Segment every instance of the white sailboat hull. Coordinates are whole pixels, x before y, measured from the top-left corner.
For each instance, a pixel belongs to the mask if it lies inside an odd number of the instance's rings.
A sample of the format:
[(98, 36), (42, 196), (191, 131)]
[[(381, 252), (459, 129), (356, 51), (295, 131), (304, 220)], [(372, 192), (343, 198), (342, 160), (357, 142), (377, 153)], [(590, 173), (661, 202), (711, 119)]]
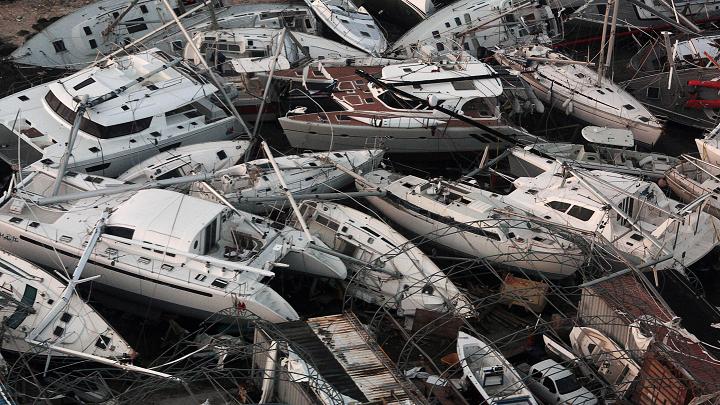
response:
[(611, 114), (587, 103), (578, 98), (570, 98), (558, 91), (553, 91), (532, 78), (530, 75), (522, 75), (533, 89), (537, 97), (543, 102), (555, 109), (564, 110), (567, 102), (572, 102), (573, 108), (571, 114), (578, 119), (589, 123), (596, 126), (616, 128), (625, 128), (632, 131), (636, 141), (649, 145), (654, 145), (663, 133), (663, 128), (661, 127), (644, 124), (637, 121), (622, 117), (615, 114)]
[(512, 245), (508, 242), (502, 245), (490, 243), (488, 238), (470, 232), (466, 232), (450, 225), (440, 222), (387, 201), (380, 197), (368, 197), (367, 200), (389, 218), (417, 235), (422, 235), (429, 240), (470, 258), (486, 258), (491, 262), (504, 264), (533, 272), (539, 272), (550, 278), (561, 278), (573, 274), (583, 262), (582, 254), (573, 255), (564, 250), (560, 249), (553, 251), (528, 251), (524, 249), (524, 245)]
[[(384, 148), (387, 152), (404, 153), (452, 152), (484, 150), (485, 146), (496, 147), (500, 145), (493, 136), (485, 134), (483, 130), (473, 127), (456, 127), (438, 128), (434, 130), (430, 128), (392, 128), (388, 129), (368, 126), (346, 125), (330, 125), (319, 123), (303, 122), (281, 117), (279, 121), (290, 144), (293, 148), (316, 150), (328, 150), (332, 146), (333, 150), (368, 148)], [(518, 130), (509, 126), (497, 126), (493, 128), (507, 135), (519, 134)], [(469, 134), (477, 134), (488, 141), (484, 142)]]
[[(159, 265), (156, 269), (147, 270), (140, 268), (138, 264), (132, 265), (136, 256), (132, 255), (128, 257), (127, 263), (122, 262), (122, 255), (113, 260), (107, 257), (106, 250), (110, 245), (99, 242), (85, 269), (82, 277), (100, 276), (92, 282), (128, 293), (132, 296), (151, 302), (153, 306), (184, 315), (201, 319), (213, 316), (221, 311), (232, 310), (246, 311), (271, 322), (283, 322), (293, 319), (286, 314), (281, 314), (257, 302), (254, 296), (244, 295), (242, 291), (230, 294), (215, 288), (188, 283), (182, 283), (175, 279), (163, 275)], [(82, 252), (74, 247), (59, 244), (47, 238), (40, 239), (36, 234), (29, 238), (1, 221), (0, 232), (7, 238), (0, 238), (0, 247), (11, 250), (21, 257), (31, 258), (37, 264), (51, 268), (74, 268)], [(277, 294), (267, 286), (259, 285), (262, 290), (261, 294)]]

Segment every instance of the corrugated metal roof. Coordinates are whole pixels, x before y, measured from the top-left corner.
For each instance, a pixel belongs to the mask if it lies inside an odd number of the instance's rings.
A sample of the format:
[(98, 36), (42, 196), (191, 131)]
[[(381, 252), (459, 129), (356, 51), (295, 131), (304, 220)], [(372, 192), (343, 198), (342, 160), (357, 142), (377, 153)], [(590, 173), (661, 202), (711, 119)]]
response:
[(414, 404), (413, 398), (418, 397), (413, 392), (415, 387), (408, 382), (397, 372), (393, 363), (369, 335), (360, 322), (351, 314), (341, 314), (310, 319), (306, 322), (362, 392), (368, 401), (374, 401), (385, 400), (387, 404)]
[(303, 321), (296, 321), (278, 324), (277, 328), (293, 347), (299, 350), (302, 357), (313, 365), (328, 383), (334, 387), (340, 393), (361, 402), (368, 402), (364, 394), (347, 373), (341, 364), (335, 358), (334, 354), (329, 351), (325, 344), (308, 325)]
[(642, 315), (651, 315), (662, 321), (668, 321), (672, 319), (674, 315), (670, 310), (664, 307), (645, 289), (644, 285), (637, 280), (635, 275), (628, 274), (623, 276), (612, 278), (588, 288), (592, 292), (603, 299), (606, 303), (614, 309), (626, 313), (630, 315), (631, 321)]

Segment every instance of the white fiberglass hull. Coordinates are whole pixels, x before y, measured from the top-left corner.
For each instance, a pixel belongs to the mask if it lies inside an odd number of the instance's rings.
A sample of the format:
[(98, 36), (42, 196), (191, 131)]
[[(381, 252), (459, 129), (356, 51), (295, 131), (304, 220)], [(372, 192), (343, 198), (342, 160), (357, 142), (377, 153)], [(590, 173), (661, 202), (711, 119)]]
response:
[[(482, 129), (471, 127), (453, 127), (432, 129), (428, 128), (383, 128), (348, 125), (331, 125), (309, 122), (303, 122), (286, 118), (279, 118), (280, 123), (291, 146), (299, 149), (322, 150), (335, 150), (369, 148), (382, 148), (388, 152), (403, 153), (455, 152), (484, 150), (486, 146), (495, 147), (501, 145), (491, 135), (485, 134)], [(519, 134), (518, 130), (509, 126), (497, 126), (493, 128), (507, 135)], [(481, 139), (471, 136), (471, 134), (480, 135)]]
[[(269, 287), (255, 282), (244, 284), (243, 290), (230, 293), (212, 287), (210, 283), (203, 285), (181, 281), (175, 278), (163, 275), (159, 264), (153, 269), (153, 262), (143, 268), (141, 263), (131, 259), (123, 264), (123, 256), (110, 257), (102, 243), (98, 243), (94, 253), (88, 262), (83, 273), (83, 277), (99, 276), (94, 282), (141, 297), (152, 302), (153, 306), (191, 317), (203, 319), (227, 310), (237, 310), (250, 313), (269, 322), (282, 322), (298, 319), (297, 313), (288, 305), (282, 305), (285, 300)], [(0, 231), (6, 238), (0, 238), (0, 247), (11, 250), (21, 257), (31, 257), (35, 263), (51, 268), (74, 268), (82, 252), (71, 246), (58, 244), (49, 239), (36, 236), (29, 237), (4, 223), (0, 223)], [(262, 303), (267, 300), (277, 302), (276, 308), (283, 308), (282, 312)]]
[(716, 165), (720, 165), (720, 142), (715, 139), (696, 139), (695, 142), (701, 159), (706, 162)]
[(527, 251), (523, 245), (515, 245), (507, 241), (502, 245), (490, 243), (486, 237), (462, 230), (447, 224), (437, 221), (396, 204), (390, 202), (381, 197), (367, 197), (368, 201), (394, 222), (401, 225), (416, 235), (423, 235), (424, 238), (470, 258), (484, 258), (491, 262), (515, 267), (532, 272), (539, 272), (550, 278), (561, 278), (573, 274), (585, 260), (580, 251), (573, 253), (560, 249), (553, 251)]
[(580, 98), (569, 98), (560, 92), (551, 90), (532, 78), (528, 75), (522, 75), (533, 89), (536, 95), (541, 101), (555, 109), (562, 111), (565, 110), (567, 103), (572, 102), (572, 111), (569, 113), (578, 119), (596, 126), (604, 127), (628, 129), (632, 131), (636, 141), (651, 146), (655, 144), (663, 133), (663, 127), (645, 124), (641, 122), (622, 117), (618, 115), (609, 113), (588, 103), (583, 102)]
[[(233, 137), (234, 117), (228, 117), (207, 125), (203, 129), (190, 131), (183, 134), (178, 134), (158, 140), (157, 144), (148, 139), (117, 148), (107, 147), (97, 152), (92, 152), (88, 149), (82, 150), (79, 143), (75, 145), (74, 152), (68, 164), (68, 170), (85, 172), (108, 177), (117, 177), (134, 166), (159, 153), (181, 146), (206, 142), (226, 140)], [(55, 164), (50, 167), (55, 167), (60, 161), (65, 150), (59, 143), (45, 149), (42, 157), (52, 159)]]

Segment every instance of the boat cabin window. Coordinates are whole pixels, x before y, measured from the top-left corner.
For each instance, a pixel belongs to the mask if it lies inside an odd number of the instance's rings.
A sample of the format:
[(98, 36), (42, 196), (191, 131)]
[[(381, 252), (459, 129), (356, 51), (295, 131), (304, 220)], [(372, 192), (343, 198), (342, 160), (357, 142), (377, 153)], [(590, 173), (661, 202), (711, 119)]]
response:
[(462, 80), (460, 81), (455, 81), (451, 82), (454, 89), (457, 90), (475, 90), (477, 89), (475, 85), (473, 80)]
[(573, 375), (568, 375), (568, 376), (561, 378), (556, 381), (557, 387), (560, 394), (565, 394), (576, 391), (581, 388), (581, 387)]
[(62, 39), (55, 41), (52, 43), (56, 53), (67, 51), (67, 49)]
[(659, 100), (660, 98), (660, 88), (658, 87), (648, 87), (647, 90), (647, 98), (654, 100)]
[(34, 311), (32, 310), (37, 294), (37, 290), (36, 288), (26, 284), (21, 300), (21, 304), (17, 306), (14, 312), (5, 321), (5, 325), (12, 329), (15, 329), (21, 325), (29, 314)]
[(551, 201), (546, 204), (547, 206), (563, 213), (567, 211), (567, 210), (571, 205), (571, 204), (563, 202), (557, 201)]
[(74, 86), (73, 87), (74, 90), (79, 90), (91, 84), (95, 83), (95, 80), (91, 77), (86, 79)]
[(567, 213), (572, 216), (583, 221), (587, 221), (594, 215), (594, 211), (577, 205), (573, 205)]
[[(80, 124), (80, 130), (86, 133), (101, 139), (110, 139), (125, 136), (146, 130), (151, 125), (152, 117), (145, 118), (106, 127), (88, 119), (83, 117)], [(66, 106), (56, 97), (51, 90), (45, 95), (45, 100), (51, 109), (70, 125), (74, 123), (76, 112)]]
[(208, 254), (212, 249), (216, 247), (217, 243), (217, 234), (218, 236), (217, 227), (217, 218), (205, 227), (203, 238), (203, 248), (201, 254)]
[(543, 386), (545, 386), (551, 393), (555, 394), (557, 391), (554, 383), (552, 379), (548, 377), (546, 377), (543, 381)]
[(317, 222), (322, 225), (336, 232), (340, 225), (336, 222), (322, 215), (318, 215), (316, 219)]
[(103, 232), (106, 234), (115, 236), (120, 237), (126, 239), (132, 239), (134, 234), (134, 229), (118, 226), (106, 226)]

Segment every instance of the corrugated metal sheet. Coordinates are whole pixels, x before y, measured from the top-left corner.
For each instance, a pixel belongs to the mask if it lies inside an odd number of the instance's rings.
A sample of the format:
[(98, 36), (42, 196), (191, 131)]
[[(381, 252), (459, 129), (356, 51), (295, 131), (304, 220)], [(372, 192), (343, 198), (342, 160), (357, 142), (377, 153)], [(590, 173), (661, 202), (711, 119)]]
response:
[(413, 399), (421, 398), (415, 391), (415, 387), (397, 372), (392, 362), (370, 336), (358, 320), (351, 314), (342, 314), (311, 319), (306, 322), (310, 327), (331, 352), (369, 401), (383, 401), (387, 404), (412, 404), (419, 403)]
[(683, 383), (679, 381), (672, 371), (667, 367), (652, 353), (648, 353), (643, 364), (636, 388), (633, 397), (633, 402), (642, 405), (653, 405), (657, 404), (676, 405), (682, 405), (686, 403), (687, 389)]

